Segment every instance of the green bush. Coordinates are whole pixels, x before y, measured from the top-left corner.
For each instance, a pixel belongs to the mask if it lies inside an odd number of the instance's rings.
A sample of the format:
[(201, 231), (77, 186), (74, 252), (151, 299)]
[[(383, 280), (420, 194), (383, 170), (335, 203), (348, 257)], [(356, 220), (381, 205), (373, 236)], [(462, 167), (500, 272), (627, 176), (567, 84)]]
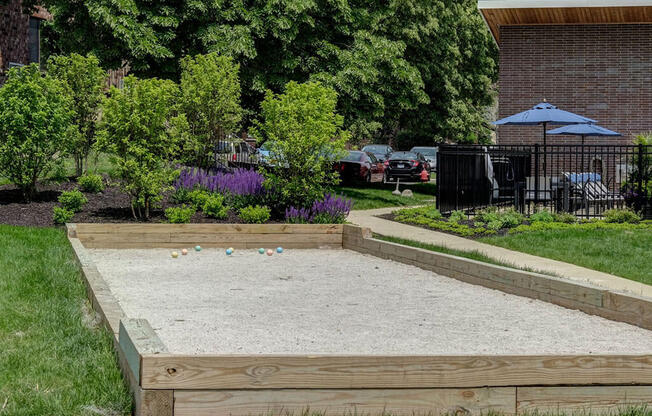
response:
[(120, 181), (120, 187), (130, 197), (133, 218), (149, 218), (150, 210), (157, 205), (165, 191), (171, 189), (170, 184), (178, 173), (173, 167), (180, 148), (180, 143), (185, 140), (188, 133), (188, 127), (185, 117), (179, 110), (179, 87), (173, 82), (168, 80), (150, 79), (139, 79), (129, 75), (124, 80), (124, 89), (112, 88), (108, 99), (104, 101), (102, 120), (99, 127), (97, 139), (97, 148), (112, 155), (112, 160), (116, 166), (115, 172)]
[(171, 201), (177, 204), (185, 204), (191, 202), (190, 195), (191, 191), (186, 188), (182, 187), (180, 187), (171, 193), (170, 197)]
[(570, 213), (564, 212), (560, 212), (562, 213), (555, 213), (553, 214), (554, 220), (554, 222), (557, 222), (569, 224), (573, 224), (577, 222), (577, 217), (574, 215)]
[(20, 189), (27, 200), (32, 199), (36, 194), (38, 181), (46, 177), (68, 147), (69, 132), (73, 127), (71, 123), (74, 115), (72, 100), (66, 92), (65, 86), (62, 82), (40, 72), (38, 65), (32, 64), (26, 67), (10, 69), (7, 81), (0, 89), (0, 175), (6, 178)]
[(465, 224), (461, 224), (451, 221), (446, 221), (442, 219), (431, 218), (426, 214), (430, 211), (432, 216), (437, 216), (432, 214), (432, 208), (428, 207), (421, 207), (419, 208), (411, 208), (399, 210), (394, 219), (399, 222), (410, 224), (423, 226), (437, 230), (451, 233), (467, 237), (475, 237), (496, 234), (495, 230), (488, 229), (483, 226), (472, 227)]
[(77, 178), (77, 182), (83, 192), (94, 193), (98, 193), (104, 191), (104, 184), (102, 176), (98, 174), (86, 174)]
[(184, 223), (189, 223), (192, 217), (196, 213), (196, 209), (193, 207), (188, 207), (184, 205), (181, 207), (170, 207), (165, 210), (165, 215), (169, 223), (173, 223), (177, 224)]
[(225, 139), (226, 135), (237, 130), (242, 116), (242, 110), (240, 106), (240, 83), (238, 75), (239, 67), (231, 57), (214, 53), (203, 55), (187, 56), (180, 60), (181, 72), (180, 84), (182, 96), (181, 104), (188, 121), (192, 134), (184, 145), (184, 161), (191, 165), (206, 169), (212, 162), (211, 156), (218, 141)]
[(463, 220), (467, 219), (467, 217), (465, 213), (461, 210), (456, 210), (452, 212), (451, 213), (449, 217), (449, 222), (454, 222), (456, 223)]
[(257, 206), (250, 206), (239, 209), (239, 216), (242, 221), (246, 223), (253, 223), (260, 224), (264, 223), (268, 221), (270, 217), (270, 209), (265, 206), (255, 205)]
[(82, 208), (88, 201), (84, 194), (78, 190), (71, 191), (66, 191), (62, 192), (58, 198), (58, 200), (64, 208), (73, 212), (81, 212)]
[(529, 218), (531, 222), (554, 222), (555, 220), (555, 216), (550, 212), (545, 210), (541, 210), (531, 215), (530, 216)]
[(277, 168), (262, 170), (265, 177), (264, 187), (274, 195), (277, 210), (282, 211), (289, 206), (300, 207), (308, 207), (323, 196), (333, 184), (339, 183), (339, 175), (332, 170), (332, 163), (344, 153), (349, 134), (343, 127), (344, 119), (336, 113), (337, 95), (335, 91), (316, 82), (301, 83), (291, 82), (286, 85), (285, 93), (278, 95), (269, 91), (261, 105), (261, 120), (256, 123), (252, 132), (260, 143), (265, 142), (270, 151), (269, 163)]
[(72, 211), (62, 207), (54, 206), (53, 209), (53, 219), (55, 224), (64, 224), (70, 221), (74, 217), (75, 213)]
[(75, 128), (70, 130), (70, 139), (68, 143), (68, 153), (72, 155), (75, 162), (76, 175), (80, 177), (88, 165), (88, 156), (95, 142), (96, 123), (99, 115), (101, 102), (104, 95), (104, 90), (107, 73), (100, 67), (98, 58), (93, 55), (84, 56), (74, 53), (66, 56), (51, 56), (47, 62), (47, 73), (65, 83), (67, 92), (72, 99), (74, 114), (73, 124)]
[(212, 194), (205, 200), (202, 206), (202, 210), (205, 215), (215, 218), (219, 219), (223, 219), (227, 218), (228, 214), (228, 208), (224, 204), (224, 196), (217, 194)]
[(188, 201), (194, 205), (196, 209), (201, 209), (205, 203), (212, 194), (207, 191), (201, 188), (197, 188), (190, 191), (187, 195)]
[(495, 207), (489, 207), (480, 211), (476, 217), (476, 220), (487, 224), (487, 227), (496, 230), (504, 228), (512, 228), (524, 223), (524, 216), (518, 212), (514, 208), (510, 208), (500, 211)]
[(612, 209), (605, 211), (603, 215), (605, 222), (610, 223), (625, 223), (636, 224), (641, 221), (641, 217), (637, 213), (630, 209)]

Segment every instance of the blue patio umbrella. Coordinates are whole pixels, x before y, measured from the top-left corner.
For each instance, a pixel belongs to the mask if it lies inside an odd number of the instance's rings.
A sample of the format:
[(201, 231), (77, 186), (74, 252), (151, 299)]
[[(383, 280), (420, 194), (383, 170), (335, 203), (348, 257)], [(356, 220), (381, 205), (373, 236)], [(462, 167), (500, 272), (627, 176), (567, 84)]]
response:
[(564, 126), (551, 130), (547, 131), (547, 134), (556, 135), (573, 135), (582, 137), (582, 146), (581, 150), (582, 154), (582, 168), (584, 171), (584, 149), (585, 139), (588, 135), (589, 137), (606, 136), (622, 136), (622, 134), (602, 127), (594, 124), (577, 124), (573, 125)]
[(553, 105), (544, 101), (531, 109), (505, 118), (499, 120), (493, 123), (495, 125), (543, 125), (543, 145), (546, 146), (546, 141), (547, 135), (546, 130), (548, 124), (555, 125), (567, 125), (580, 124), (595, 123), (595, 120), (585, 117), (560, 109)]
[[(578, 124), (595, 123), (595, 120), (585, 117), (560, 109), (544, 100), (544, 102), (538, 104), (531, 109), (499, 120), (493, 123), (495, 125), (543, 125), (543, 137), (544, 155), (546, 154), (547, 128), (547, 124), (558, 125), (567, 125)], [(544, 156), (543, 162), (544, 176), (547, 171), (547, 157)]]

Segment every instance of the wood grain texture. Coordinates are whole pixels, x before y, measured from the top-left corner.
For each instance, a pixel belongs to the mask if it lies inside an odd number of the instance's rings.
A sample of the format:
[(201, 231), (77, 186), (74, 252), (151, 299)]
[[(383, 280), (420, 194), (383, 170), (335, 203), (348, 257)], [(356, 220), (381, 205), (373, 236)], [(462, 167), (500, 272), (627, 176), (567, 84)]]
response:
[(175, 416), (234, 416), (299, 414), (308, 407), (313, 412), (335, 415), (358, 414), (382, 414), (387, 413), (398, 416), (411, 416), (415, 414), (465, 414), (478, 415), (493, 412), (504, 414), (515, 414), (516, 389), (512, 387), (500, 388), (454, 389), (406, 389), (384, 390), (371, 389), (361, 390), (258, 390), (174, 391)]
[(517, 392), (517, 411), (520, 413), (537, 411), (542, 412), (571, 412), (590, 411), (591, 415), (611, 414), (626, 407), (652, 403), (652, 386), (588, 386), (584, 387), (518, 387)]
[(80, 223), (78, 224), (70, 224), (79, 234), (111, 234), (140, 233), (195, 233), (200, 234), (205, 233), (212, 234), (216, 233), (225, 234), (229, 233), (236, 234), (250, 233), (253, 234), (319, 234), (323, 233), (337, 234), (341, 234), (343, 225), (339, 224), (226, 224), (104, 224)]
[(203, 355), (189, 356), (161, 354), (157, 355), (143, 355), (141, 363), (141, 382), (143, 388), (160, 389), (255, 389), (288, 388), (462, 388), (489, 386), (569, 385), (652, 384), (652, 355), (588, 356), (266, 356), (219, 356)]

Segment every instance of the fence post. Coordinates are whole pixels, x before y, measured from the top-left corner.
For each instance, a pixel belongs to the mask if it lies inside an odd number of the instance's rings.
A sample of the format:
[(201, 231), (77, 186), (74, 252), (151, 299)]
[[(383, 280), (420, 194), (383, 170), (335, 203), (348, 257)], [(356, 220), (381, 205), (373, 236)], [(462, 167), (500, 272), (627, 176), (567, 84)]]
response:
[(440, 169), (440, 149), (439, 147), (436, 156), (435, 182), (436, 190), (436, 203), (435, 205), (438, 210), (441, 210), (440, 201)]
[(638, 167), (637, 165), (638, 171), (638, 191), (639, 195), (642, 195), (643, 187), (643, 174), (644, 176), (643, 167), (643, 144), (639, 142), (638, 147)]
[(539, 184), (540, 186), (539, 179), (539, 161), (540, 153), (539, 146), (538, 142), (535, 146), (535, 195), (534, 199), (535, 203), (539, 203)]

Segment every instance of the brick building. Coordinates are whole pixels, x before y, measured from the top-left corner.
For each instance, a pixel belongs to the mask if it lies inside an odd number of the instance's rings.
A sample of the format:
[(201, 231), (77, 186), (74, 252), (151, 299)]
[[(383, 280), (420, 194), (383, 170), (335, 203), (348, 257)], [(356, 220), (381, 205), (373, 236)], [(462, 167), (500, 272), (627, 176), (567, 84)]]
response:
[[(634, 134), (652, 131), (652, 0), (479, 0), (479, 8), (500, 49), (499, 99), (499, 119), (527, 109), (545, 99), (561, 108), (597, 120), (601, 126), (623, 133), (623, 137), (589, 139), (592, 144), (630, 143)], [(541, 143), (541, 128), (531, 127), (500, 126), (497, 133), (497, 143), (502, 144)], [(578, 139), (566, 136), (549, 136), (548, 144), (574, 143)]]
[(20, 0), (9, 0), (6, 5), (0, 6), (0, 83), (4, 79), (6, 72), (10, 67), (23, 65), (35, 62), (40, 62), (40, 27), (41, 21), (48, 18), (48, 14), (45, 10), (40, 8), (33, 14), (25, 14), (21, 4)]

